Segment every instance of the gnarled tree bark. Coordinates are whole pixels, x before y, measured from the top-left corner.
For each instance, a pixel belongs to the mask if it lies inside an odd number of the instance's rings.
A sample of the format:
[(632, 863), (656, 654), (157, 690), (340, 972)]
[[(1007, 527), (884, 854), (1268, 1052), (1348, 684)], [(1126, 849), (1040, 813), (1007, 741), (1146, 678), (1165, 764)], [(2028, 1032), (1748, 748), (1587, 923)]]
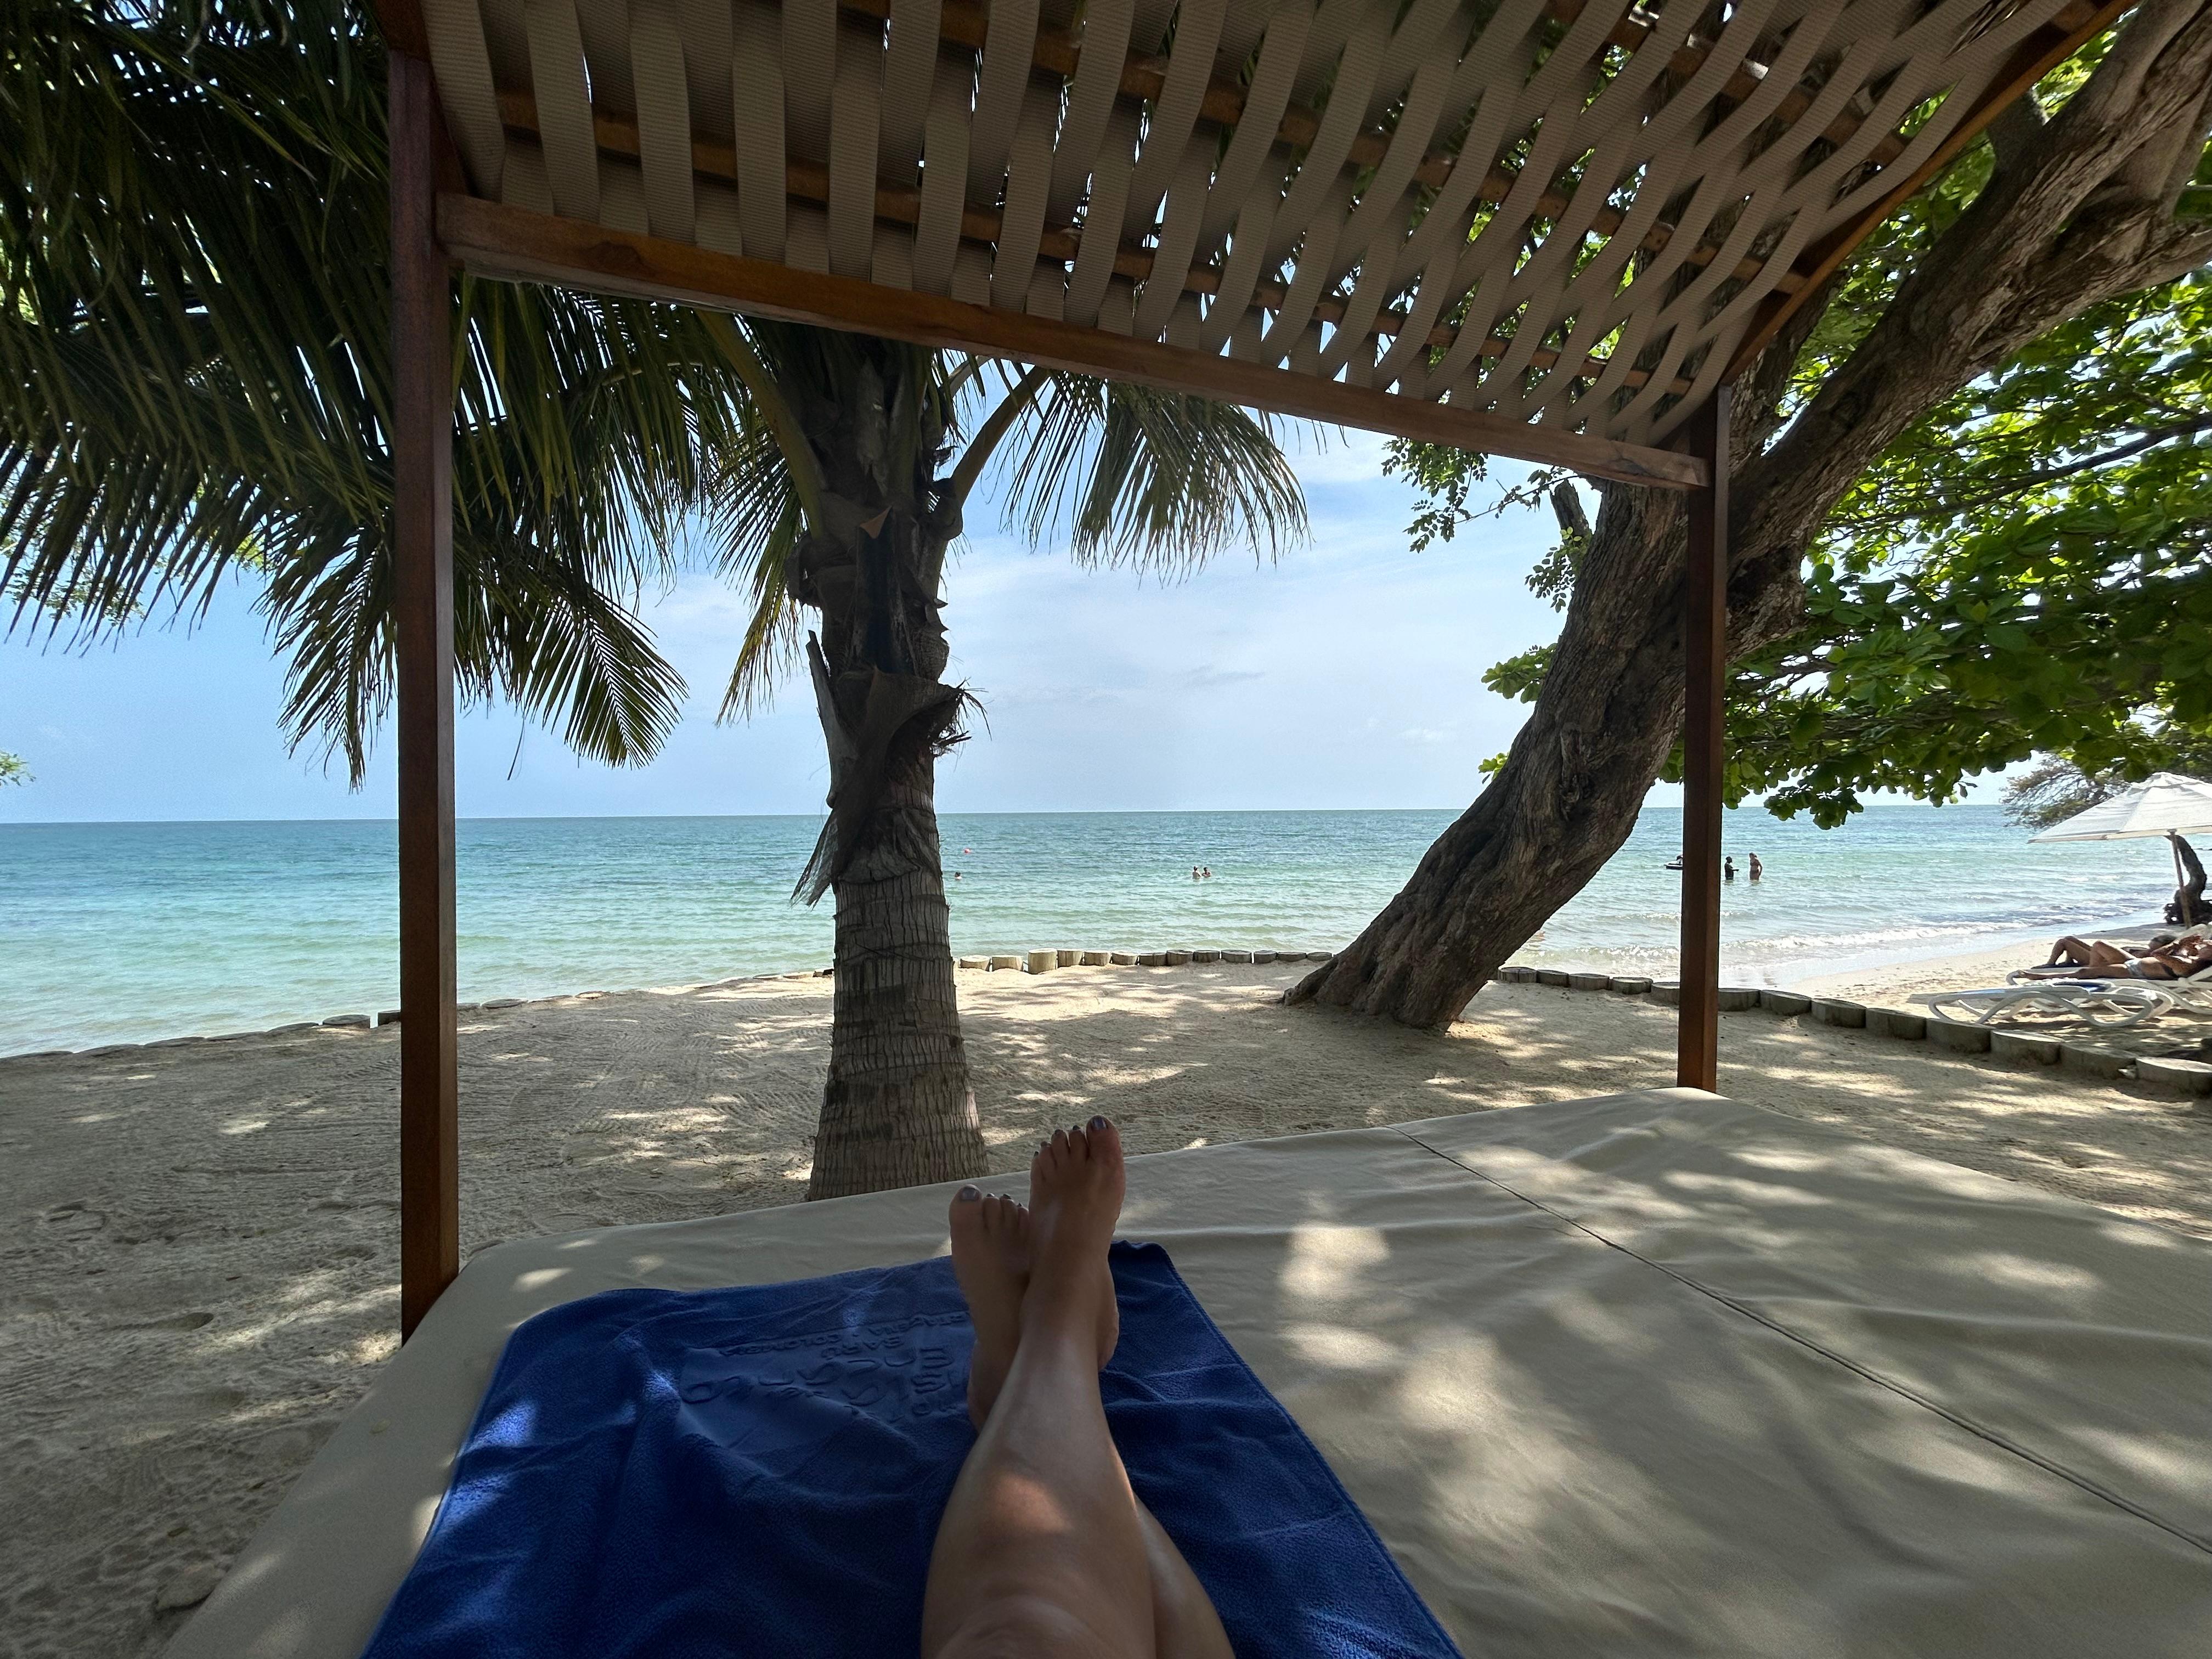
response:
[[(1992, 128), (1996, 170), (1972, 207), (1927, 248), (1876, 326), (1777, 438), (1790, 367), (1821, 307), (1808, 305), (1753, 368), (1736, 397), (1729, 611), (1731, 659), (1772, 644), (1801, 620), (1802, 558), (1824, 518), (1882, 450), (1936, 404), (2068, 318), (2115, 296), (2170, 280), (2212, 258), (2212, 225), (2181, 216), (2183, 195), (2212, 129), (2212, 0), (2150, 0), (2130, 15), (2098, 68), (2054, 117), (2018, 106)], [(1682, 716), (1683, 497), (1630, 486), (1601, 484), (1601, 506), (1535, 706), (1490, 787), (1426, 853), (1407, 885), (1350, 946), (1292, 988), (1288, 1000), (1322, 1002), (1432, 1029), (1449, 1023), (1503, 963), (1620, 848), (1674, 740)]]

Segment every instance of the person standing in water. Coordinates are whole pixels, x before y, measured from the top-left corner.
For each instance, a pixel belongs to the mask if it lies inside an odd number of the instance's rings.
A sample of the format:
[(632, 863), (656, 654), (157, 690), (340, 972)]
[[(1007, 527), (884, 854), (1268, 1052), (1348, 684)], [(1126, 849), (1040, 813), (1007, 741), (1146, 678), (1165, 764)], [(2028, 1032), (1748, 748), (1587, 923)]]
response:
[(1753, 852), (1748, 855), (1748, 879), (1753, 883), (1760, 882), (1762, 876), (1762, 864), (1758, 855)]
[(1723, 861), (1723, 872), (1724, 880), (1732, 881), (1736, 878), (1736, 869), (1732, 857), (1726, 857)]

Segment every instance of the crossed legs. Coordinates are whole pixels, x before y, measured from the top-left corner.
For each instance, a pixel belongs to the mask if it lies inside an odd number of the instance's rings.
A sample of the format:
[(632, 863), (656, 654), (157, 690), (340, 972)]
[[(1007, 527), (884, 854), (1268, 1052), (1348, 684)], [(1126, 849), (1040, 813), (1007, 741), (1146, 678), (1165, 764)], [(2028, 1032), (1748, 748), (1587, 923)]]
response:
[(964, 1188), (951, 1206), (951, 1255), (977, 1332), (969, 1405), (980, 1431), (950, 1498), (933, 1548), (924, 1603), (921, 1649), (926, 1659), (972, 1659), (995, 1655), (1083, 1656), (1085, 1659), (1231, 1659), (1218, 1617), (1179, 1551), (1133, 1492), (1106, 1423), (1097, 1376), (1119, 1335), (1108, 1249), (1122, 1200), (1125, 1174), (1117, 1133), (1101, 1117), (1085, 1127), (1059, 1132), (1040, 1149), (1031, 1166), (1032, 1209)]

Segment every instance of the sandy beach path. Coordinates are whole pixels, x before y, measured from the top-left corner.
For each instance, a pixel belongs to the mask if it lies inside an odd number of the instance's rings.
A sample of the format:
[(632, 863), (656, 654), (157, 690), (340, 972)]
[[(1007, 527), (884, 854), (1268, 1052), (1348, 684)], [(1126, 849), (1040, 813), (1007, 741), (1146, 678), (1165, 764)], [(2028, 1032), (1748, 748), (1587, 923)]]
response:
[[(0, 1412), (9, 1467), (0, 1504), (0, 1653), (122, 1658), (156, 1652), (392, 1351), (396, 1314), (396, 1031), (325, 1030), (0, 1064)], [(1277, 1002), (1298, 968), (1224, 966), (960, 975), (975, 1081), (996, 1168), (1018, 1170), (1042, 1129), (1102, 1110), (1115, 1116), (1133, 1153), (1565, 1098), (1672, 1080), (1673, 1012), (1640, 1000), (1532, 986), (1492, 986), (1444, 1037)], [(468, 1019), (462, 1036), (464, 1249), (518, 1235), (698, 1216), (799, 1200), (826, 1048), (830, 981), (804, 981), (533, 1003)], [(1721, 1088), (1737, 1097), (2212, 1238), (2212, 1116), (2137, 1090), (1753, 1012), (1723, 1017)]]

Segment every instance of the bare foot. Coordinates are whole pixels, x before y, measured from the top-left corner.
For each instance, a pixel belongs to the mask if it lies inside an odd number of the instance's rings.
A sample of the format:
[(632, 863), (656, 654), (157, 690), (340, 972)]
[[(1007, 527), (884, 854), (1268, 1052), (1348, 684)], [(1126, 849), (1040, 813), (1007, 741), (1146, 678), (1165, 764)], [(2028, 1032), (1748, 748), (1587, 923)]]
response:
[(1127, 1179), (1118, 1132), (1101, 1115), (1082, 1127), (1058, 1131), (1038, 1152), (1031, 1164), (1032, 1239), (1029, 1288), (1021, 1309), (1023, 1330), (1084, 1331), (1097, 1346), (1097, 1364), (1103, 1367), (1118, 1338), (1118, 1313), (1107, 1255), (1123, 1200)]
[(983, 1194), (973, 1185), (961, 1188), (951, 1205), (949, 1222), (955, 1273), (968, 1304), (975, 1334), (968, 1390), (970, 1419), (979, 1429), (988, 1415), (1012, 1364), (1019, 1336), (1021, 1308), (1029, 1281), (1032, 1224), (1029, 1210), (1008, 1196)]

